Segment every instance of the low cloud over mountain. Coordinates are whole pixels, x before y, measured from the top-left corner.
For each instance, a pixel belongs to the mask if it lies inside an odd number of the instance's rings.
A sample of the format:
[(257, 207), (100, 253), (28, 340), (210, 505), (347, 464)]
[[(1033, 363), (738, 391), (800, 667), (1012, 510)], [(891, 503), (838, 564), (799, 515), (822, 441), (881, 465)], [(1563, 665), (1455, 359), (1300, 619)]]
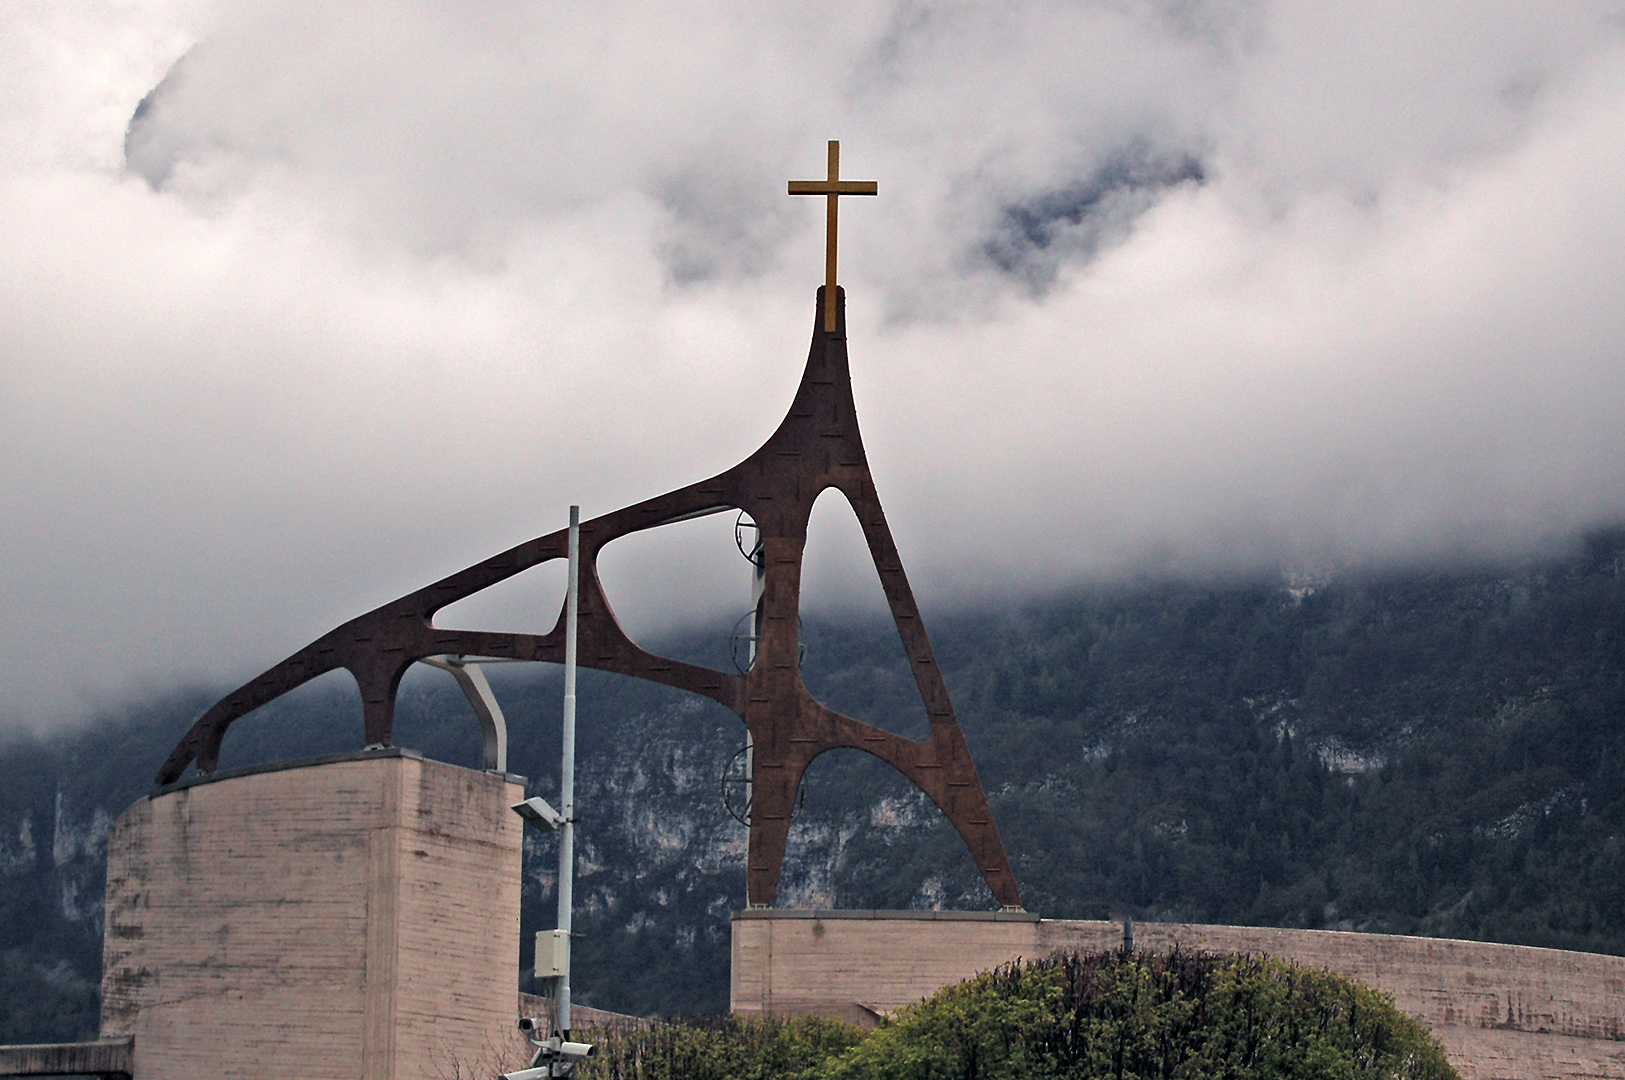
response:
[[(48, 722), (139, 686), (250, 675), (346, 617), (561, 522), (571, 501), (590, 516), (733, 464), (772, 430), (800, 371), (824, 249), (820, 207), (783, 196), (785, 179), (821, 176), (825, 138), (841, 138), (845, 175), (879, 180), (881, 197), (845, 203), (842, 242), (856, 391), (876, 474), (909, 569), (929, 604), (1147, 570), (1191, 574), (1339, 568), (1417, 559), (1518, 557), (1625, 514), (1624, 362), (1625, 198), (1625, 48), (1619, 3), (1507, 4), (869, 3), (833, 11), (790, 5), (281, 3), (162, 0), (71, 8), (29, 0), (0, 14), (0, 535), (7, 722)], [(629, 548), (606, 573), (629, 623), (647, 629), (744, 606), (747, 587), (724, 524)], [(874, 580), (842, 545), (850, 523), (820, 505), (809, 571), (821, 604), (858, 602)], [(515, 593), (467, 616), (551, 622), (553, 598)]]

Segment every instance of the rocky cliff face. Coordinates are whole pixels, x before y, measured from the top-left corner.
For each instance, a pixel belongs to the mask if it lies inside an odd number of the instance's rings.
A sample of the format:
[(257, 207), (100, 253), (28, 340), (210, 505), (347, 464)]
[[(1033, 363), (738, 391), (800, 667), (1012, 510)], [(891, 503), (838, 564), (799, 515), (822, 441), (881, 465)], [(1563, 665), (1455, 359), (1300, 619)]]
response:
[[(1429, 573), (1361, 581), (1210, 586), (1158, 585), (1055, 597), (1006, 610), (932, 615), (933, 642), (1029, 909), (1058, 919), (1107, 917), (1419, 933), (1625, 953), (1625, 535), (1611, 533), (1569, 558), (1515, 571)], [(722, 790), (744, 728), (720, 706), (629, 680), (584, 671), (580, 686), (577, 994), (583, 1004), (636, 1013), (717, 1011), (726, 1007), (729, 913), (744, 904), (744, 830), (726, 811)], [(143, 793), (156, 765), (212, 695), (180, 692), (51, 740), (13, 740), (0, 754), (0, 1039), (66, 1038), (94, 1029), (103, 843), (108, 822)], [(958, 838), (920, 793), (861, 752), (833, 752), (815, 762), (805, 781), (778, 899), (782, 907), (987, 908), (993, 904)], [(807, 620), (807, 683), (830, 707), (909, 735), (925, 726), (888, 626), (861, 618), (828, 624)], [(362, 738), (355, 690), (338, 679), (274, 703), (232, 728), (223, 766), (352, 749)], [(499, 671), (492, 678), (511, 725), (511, 769), (530, 778), (529, 792), (557, 798), (559, 679)], [(469, 767), (479, 763), (478, 726), (447, 676), (427, 671), (411, 677), (402, 694), (396, 742)], [(523, 964), (530, 964), (529, 931), (554, 925), (555, 841), (537, 834), (527, 841)], [(655, 646), (684, 660), (727, 665), (728, 630), (713, 626)]]
[[(732, 715), (706, 702), (590, 675), (582, 679), (577, 794), (581, 822), (578, 830), (576, 982), (578, 998), (587, 1004), (642, 1013), (712, 1012), (726, 1009), (729, 917), (744, 902), (746, 830), (728, 811), (723, 790), (726, 776), (737, 775), (743, 728)], [(966, 854), (958, 872), (914, 865), (913, 837), (935, 825), (936, 811), (920, 793), (858, 755), (832, 755), (811, 771), (792, 831), (778, 903), (792, 907), (871, 906), (883, 878), (887, 896), (906, 896), (915, 906), (992, 905)], [(526, 929), (553, 925), (558, 852), (553, 837), (534, 833), (526, 844)], [(514, 755), (513, 766), (532, 776), (531, 789), (551, 799), (556, 793), (556, 738), (545, 720), (541, 739)], [(508, 686), (509, 713), (524, 714), (528, 694)], [(549, 686), (536, 688), (538, 712), (547, 708)]]
[(106, 841), (117, 798), (103, 799), (65, 775), (59, 755), (12, 749), (0, 793), (0, 1002), (0, 1041), (25, 1041), (41, 1032), (86, 1031), (96, 1027)]

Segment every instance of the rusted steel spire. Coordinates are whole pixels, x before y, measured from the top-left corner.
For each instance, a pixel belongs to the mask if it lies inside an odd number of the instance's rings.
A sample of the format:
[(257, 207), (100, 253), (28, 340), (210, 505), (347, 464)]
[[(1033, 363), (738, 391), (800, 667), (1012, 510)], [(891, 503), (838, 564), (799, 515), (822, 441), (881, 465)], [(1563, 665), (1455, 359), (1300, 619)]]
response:
[[(1020, 894), (880, 504), (862, 443), (851, 389), (843, 293), (835, 283), (835, 199), (842, 194), (874, 194), (873, 182), (839, 181), (837, 147), (831, 142), (829, 180), (804, 183), (829, 199), (828, 262), (806, 366), (788, 413), (766, 443), (737, 466), (705, 480), (580, 524), (579, 664), (683, 689), (713, 699), (740, 715), (754, 741), (754, 783), (748, 845), (748, 899), (752, 905), (772, 905), (777, 891), (795, 797), (807, 766), (826, 750), (861, 749), (893, 765), (931, 797), (957, 829), (998, 903), (1018, 908)], [(188, 731), (155, 777), (159, 786), (175, 782), (194, 761), (201, 773), (216, 770), (223, 737), (232, 721), (325, 672), (344, 667), (361, 689), (366, 744), (389, 746), (397, 690), (404, 672), (415, 662), (440, 656), (562, 662), (565, 649), (565, 613), (547, 635), (455, 630), (433, 625), (436, 611), (543, 562), (568, 557), (566, 529), (528, 541), (335, 628), (214, 705)], [(764, 578), (761, 628), (753, 661), (743, 676), (650, 654), (630, 639), (614, 615), (597, 572), (597, 555), (618, 537), (702, 515), (743, 509), (760, 529)], [(801, 678), (798, 636), (802, 563), (811, 508), (821, 492), (838, 489), (854, 509), (931, 724), (929, 738), (914, 741), (835, 712), (814, 699)]]

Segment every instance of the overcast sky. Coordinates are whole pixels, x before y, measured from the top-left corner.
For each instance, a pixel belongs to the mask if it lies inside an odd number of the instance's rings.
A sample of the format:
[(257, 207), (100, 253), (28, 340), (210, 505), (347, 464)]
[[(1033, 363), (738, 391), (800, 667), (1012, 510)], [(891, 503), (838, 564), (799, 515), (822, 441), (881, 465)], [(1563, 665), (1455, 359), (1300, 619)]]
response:
[[(350, 616), (563, 522), (572, 501), (589, 517), (727, 468), (753, 450), (782, 416), (804, 359), (822, 270), (822, 204), (785, 196), (785, 180), (822, 176), (826, 139), (841, 138), (844, 176), (879, 181), (880, 198), (843, 201), (842, 257), (857, 402), (880, 493), (927, 614), (956, 602), (1138, 572), (1320, 574), (1418, 559), (1519, 557), (1625, 513), (1625, 5), (1616, 2), (1124, 0), (798, 4), (747, 2), (12, 0), (0, 8), (0, 710), (5, 725), (58, 723), (132, 693), (249, 677)], [(745, 608), (748, 582), (726, 519), (616, 544), (604, 557), (611, 599), (640, 633)], [(845, 509), (823, 501), (816, 512), (809, 589), (826, 606), (878, 594)], [(551, 626), (562, 574), (548, 572), (445, 620), (496, 629)]]

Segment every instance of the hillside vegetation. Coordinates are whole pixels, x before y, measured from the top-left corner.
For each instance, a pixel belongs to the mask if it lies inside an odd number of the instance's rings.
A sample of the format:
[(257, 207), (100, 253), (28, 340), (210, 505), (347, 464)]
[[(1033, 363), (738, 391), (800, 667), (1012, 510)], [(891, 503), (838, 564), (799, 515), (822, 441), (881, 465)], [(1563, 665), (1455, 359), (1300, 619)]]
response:
[[(1142, 584), (1048, 597), (1002, 611), (925, 611), (935, 647), (1029, 908), (1050, 917), (1138, 918), (1403, 932), (1625, 953), (1625, 533), (1598, 534), (1572, 556), (1514, 570), (1446, 571), (1314, 583)], [(711, 703), (622, 678), (584, 673), (580, 690), (577, 995), (584, 1004), (642, 1014), (719, 1012), (726, 1008), (728, 912), (744, 903), (744, 832), (722, 808), (721, 776), (743, 737), (737, 718)], [(0, 1041), (66, 1037), (94, 1030), (106, 826), (146, 789), (157, 764), (216, 691), (188, 690), (104, 717), (75, 735), (0, 746)], [(792, 833), (779, 902), (785, 906), (986, 908), (993, 903), (963, 847), (932, 806), (886, 767), (858, 752), (833, 752), (812, 765)], [(882, 620), (806, 620), (806, 681), (831, 707), (914, 736), (927, 726), (900, 648)], [(232, 728), (222, 766), (358, 748), (361, 737), (357, 693), (340, 678), (275, 702)], [(512, 767), (548, 798), (557, 794), (559, 686), (556, 676), (492, 675), (512, 728)], [(407, 679), (395, 740), (451, 762), (478, 764), (478, 728), (449, 679), (427, 670)], [(524, 938), (551, 918), (554, 842), (533, 838), (526, 855)], [(650, 644), (685, 659), (728, 665), (726, 626)]]

